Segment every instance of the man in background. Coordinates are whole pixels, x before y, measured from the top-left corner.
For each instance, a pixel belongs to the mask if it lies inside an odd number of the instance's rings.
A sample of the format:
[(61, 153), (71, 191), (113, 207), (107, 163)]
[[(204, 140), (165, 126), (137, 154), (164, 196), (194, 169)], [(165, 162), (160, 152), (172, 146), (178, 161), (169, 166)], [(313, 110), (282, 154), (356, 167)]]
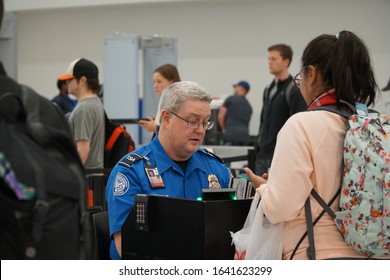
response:
[(103, 168), (104, 164), (105, 119), (103, 104), (97, 95), (100, 85), (98, 77), (99, 72), (97, 66), (92, 62), (83, 58), (72, 61), (66, 74), (60, 77), (62, 80), (66, 80), (68, 87), (68, 92), (77, 97), (78, 103), (70, 115), (68, 120), (71, 131), (75, 141), (78, 153), (83, 164), (86, 169), (98, 169)]
[(231, 146), (245, 146), (249, 144), (249, 123), (251, 118), (252, 112), (252, 108), (249, 102), (246, 97), (250, 89), (249, 83), (245, 81), (241, 81), (234, 85), (234, 95), (229, 96), (224, 102), (222, 106), (219, 108), (218, 115), (218, 122), (222, 132), (223, 136), (224, 145)]
[(66, 79), (65, 81), (61, 75), (57, 80), (57, 87), (59, 90), (59, 94), (52, 99), (51, 101), (54, 103), (63, 111), (64, 115), (68, 114), (68, 113), (72, 112), (77, 103), (77, 100), (73, 99), (72, 100), (69, 96), (68, 88)]
[(265, 88), (263, 96), (263, 105), (261, 113), (259, 132), (256, 147), (256, 174), (261, 176), (265, 173), (267, 173), (271, 163), (276, 143), (277, 134), (289, 117), (298, 112), (307, 110), (307, 106), (298, 88), (294, 85), (293, 78), (290, 74), (288, 69), (292, 60), (293, 52), (290, 46), (283, 44), (276, 44), (268, 48), (268, 59), (269, 71), (275, 77), (270, 85)]

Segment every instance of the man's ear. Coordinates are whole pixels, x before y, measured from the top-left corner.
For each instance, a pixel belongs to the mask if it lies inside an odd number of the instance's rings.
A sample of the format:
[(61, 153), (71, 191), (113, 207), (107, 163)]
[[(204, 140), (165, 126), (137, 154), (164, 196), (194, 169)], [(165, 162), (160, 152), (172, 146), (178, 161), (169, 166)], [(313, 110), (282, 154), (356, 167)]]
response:
[(291, 62), (290, 59), (286, 58), (287, 59), (283, 59), (283, 61), (284, 65), (288, 68), (289, 67)]
[(164, 109), (161, 113), (161, 116), (160, 125), (164, 125), (169, 123), (170, 115), (169, 111), (165, 110)]
[(81, 76), (83, 77), (80, 77), (78, 83), (83, 85), (87, 84), (87, 78), (85, 76)]

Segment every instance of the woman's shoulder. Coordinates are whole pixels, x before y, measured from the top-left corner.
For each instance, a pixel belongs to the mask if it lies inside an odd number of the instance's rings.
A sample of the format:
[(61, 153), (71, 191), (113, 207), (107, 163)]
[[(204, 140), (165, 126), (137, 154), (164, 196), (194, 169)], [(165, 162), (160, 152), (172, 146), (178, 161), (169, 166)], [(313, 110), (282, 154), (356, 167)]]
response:
[(307, 111), (299, 112), (293, 115), (289, 118), (287, 122), (295, 123), (299, 124), (301, 123), (307, 125), (307, 126), (312, 125), (317, 125), (321, 124), (328, 125), (332, 125), (335, 123), (341, 124), (345, 124), (346, 120), (345, 118), (337, 114), (324, 110), (316, 110), (314, 111)]
[(337, 134), (345, 132), (347, 120), (343, 117), (334, 113), (322, 110), (318, 110), (314, 111), (306, 111), (297, 113), (291, 116), (287, 121), (282, 129), (282, 134), (293, 134), (297, 135), (300, 134), (313, 137), (316, 135), (320, 136), (324, 133)]

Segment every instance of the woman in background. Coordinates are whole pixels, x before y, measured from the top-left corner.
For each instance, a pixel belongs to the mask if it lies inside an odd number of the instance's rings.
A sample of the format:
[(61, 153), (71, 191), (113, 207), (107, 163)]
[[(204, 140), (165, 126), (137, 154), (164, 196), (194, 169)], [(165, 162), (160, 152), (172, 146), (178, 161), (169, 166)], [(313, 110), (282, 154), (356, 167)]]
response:
[[(173, 83), (181, 81), (178, 71), (176, 66), (171, 64), (164, 64), (155, 69), (153, 73), (153, 83), (156, 94), (161, 97), (164, 88)], [(160, 121), (160, 113), (158, 109), (154, 121), (152, 117), (148, 116), (148, 120), (140, 120), (139, 123), (144, 129), (155, 134), (158, 132)]]

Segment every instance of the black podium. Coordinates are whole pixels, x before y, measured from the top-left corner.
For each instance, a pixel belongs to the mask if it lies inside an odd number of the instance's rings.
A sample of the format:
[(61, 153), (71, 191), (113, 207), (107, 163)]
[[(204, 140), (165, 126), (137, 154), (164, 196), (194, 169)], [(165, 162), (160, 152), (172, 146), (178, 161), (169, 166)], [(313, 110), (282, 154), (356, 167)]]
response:
[(234, 232), (241, 229), (247, 216), (251, 202), (249, 199), (237, 200), (198, 201), (157, 196), (137, 195), (134, 208), (127, 218), (122, 228), (122, 259), (165, 259), (169, 260), (208, 259), (234, 259), (234, 247), (231, 243), (230, 231)]

